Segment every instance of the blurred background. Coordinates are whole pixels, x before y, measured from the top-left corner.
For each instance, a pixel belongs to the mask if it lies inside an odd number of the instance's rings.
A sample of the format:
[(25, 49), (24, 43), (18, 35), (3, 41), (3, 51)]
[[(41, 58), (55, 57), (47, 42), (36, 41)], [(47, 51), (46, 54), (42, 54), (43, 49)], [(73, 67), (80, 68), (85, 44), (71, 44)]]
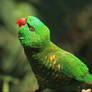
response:
[[(16, 20), (21, 17), (29, 16), (30, 15), (35, 16), (39, 18), (50, 28), (51, 32), (51, 40), (59, 46), (65, 50), (66, 50), (74, 54), (84, 62), (89, 67), (91, 74), (92, 72), (92, 0), (0, 0), (0, 92), (34, 92), (38, 87), (37, 81), (33, 73), (25, 55), (22, 47), (19, 42), (17, 34), (18, 34), (18, 27), (16, 24)], [(53, 90), (47, 89), (48, 91), (45, 90), (44, 92), (54, 92)]]

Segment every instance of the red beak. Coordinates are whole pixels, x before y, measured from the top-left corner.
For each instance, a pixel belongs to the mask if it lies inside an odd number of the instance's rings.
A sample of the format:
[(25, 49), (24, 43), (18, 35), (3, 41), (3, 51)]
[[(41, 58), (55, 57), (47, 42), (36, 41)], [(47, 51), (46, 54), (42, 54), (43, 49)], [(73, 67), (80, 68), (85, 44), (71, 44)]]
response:
[(16, 23), (16, 24), (20, 25), (18, 26), (20, 27), (26, 24), (26, 18), (21, 18), (17, 20)]

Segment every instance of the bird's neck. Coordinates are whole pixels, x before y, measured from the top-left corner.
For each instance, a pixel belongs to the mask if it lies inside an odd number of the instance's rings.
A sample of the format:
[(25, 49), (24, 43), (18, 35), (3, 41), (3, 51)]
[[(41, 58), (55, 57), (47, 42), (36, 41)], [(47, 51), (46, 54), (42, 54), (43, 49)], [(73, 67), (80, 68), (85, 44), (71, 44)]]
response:
[(38, 48), (28, 47), (24, 47), (24, 49), (28, 55), (29, 51), (30, 53), (31, 56), (35, 54), (42, 53), (40, 52), (47, 51), (45, 52), (49, 51), (52, 51), (56, 49), (57, 49), (57, 47), (54, 43), (50, 41), (48, 44), (43, 47), (39, 48), (38, 46)]

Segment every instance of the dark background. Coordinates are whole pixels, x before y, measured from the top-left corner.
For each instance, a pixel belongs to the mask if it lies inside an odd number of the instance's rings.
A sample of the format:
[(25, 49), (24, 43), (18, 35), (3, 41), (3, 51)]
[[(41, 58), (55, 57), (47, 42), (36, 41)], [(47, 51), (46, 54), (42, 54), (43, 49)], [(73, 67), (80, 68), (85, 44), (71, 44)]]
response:
[(91, 73), (92, 73), (92, 0), (0, 0), (0, 90), (4, 92), (34, 92), (34, 90), (38, 88), (37, 82), (35, 77), (34, 76), (34, 75), (24, 53), (22, 46), (21, 46), (17, 36), (18, 32), (18, 27), (16, 24), (16, 20), (21, 17), (29, 16), (30, 15), (35, 16), (39, 18), (50, 28), (51, 32), (51, 40), (59, 46), (65, 50), (66, 50), (74, 54), (79, 58), (88, 66)]

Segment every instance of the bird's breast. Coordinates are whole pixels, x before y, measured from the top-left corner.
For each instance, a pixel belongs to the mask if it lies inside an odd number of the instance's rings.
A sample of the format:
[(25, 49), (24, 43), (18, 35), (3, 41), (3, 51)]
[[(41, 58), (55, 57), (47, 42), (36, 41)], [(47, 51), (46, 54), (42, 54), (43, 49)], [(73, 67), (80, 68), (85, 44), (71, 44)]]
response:
[[(42, 62), (43, 61), (39, 61), (34, 59), (33, 60), (32, 62), (36, 62), (31, 65), (34, 73), (35, 73), (36, 78), (37, 78), (39, 83), (43, 84), (48, 87), (49, 86), (53, 85), (54, 86), (55, 85), (56, 87), (56, 83), (58, 85), (65, 85), (69, 84), (70, 80), (70, 78), (69, 78), (60, 71), (58, 71), (51, 66), (53, 65), (51, 65), (48, 67), (46, 67), (46, 65), (38, 62)], [(60, 67), (61, 66), (58, 66), (58, 70)]]

